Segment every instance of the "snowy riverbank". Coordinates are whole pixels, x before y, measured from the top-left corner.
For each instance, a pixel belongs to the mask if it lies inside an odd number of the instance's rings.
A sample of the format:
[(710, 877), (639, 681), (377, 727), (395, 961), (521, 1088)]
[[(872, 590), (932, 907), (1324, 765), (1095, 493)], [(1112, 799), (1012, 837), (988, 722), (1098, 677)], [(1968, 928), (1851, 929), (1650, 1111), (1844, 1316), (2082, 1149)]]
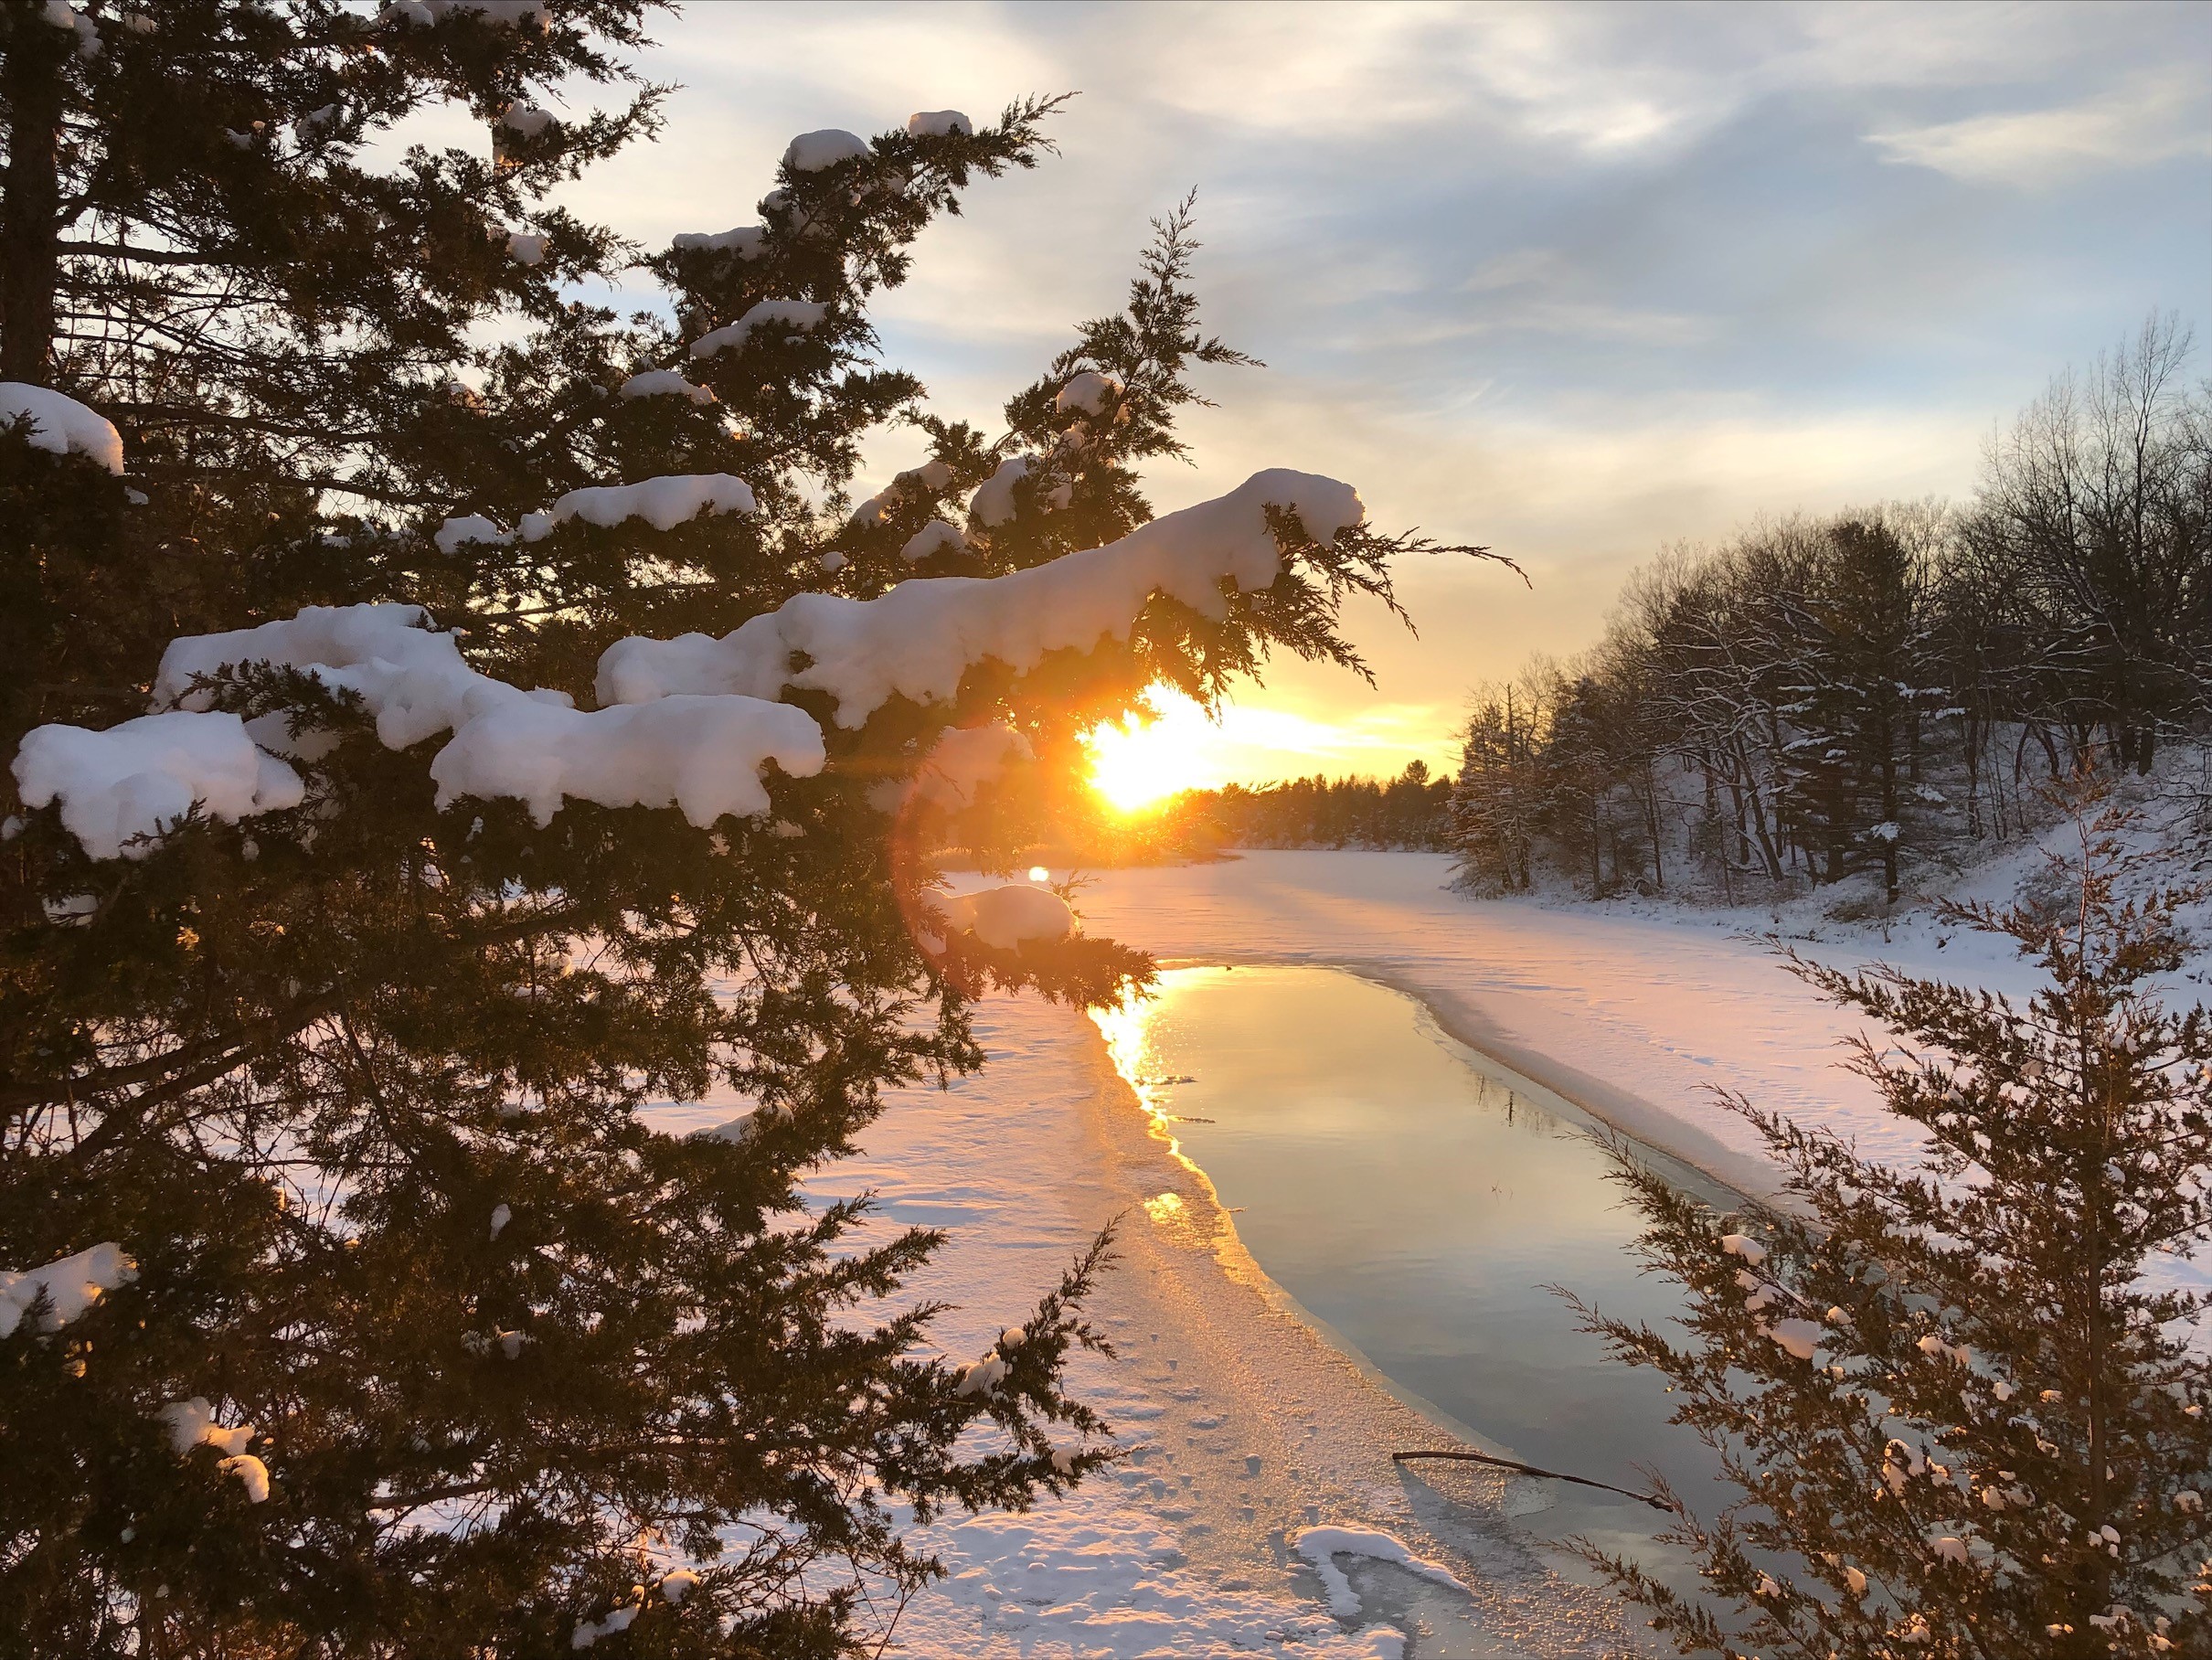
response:
[[(1204, 1181), (1167, 1153), (1087, 1017), (1028, 999), (995, 999), (981, 1010), (991, 1069), (946, 1093), (909, 1091), (868, 1134), (866, 1155), (830, 1172), (824, 1193), (877, 1192), (888, 1223), (947, 1226), (952, 1243), (916, 1290), (959, 1301), (938, 1335), (952, 1354), (978, 1352), (1110, 1218), (1123, 1216), (1121, 1258), (1095, 1306), (1121, 1357), (1084, 1359), (1075, 1376), (1133, 1452), (1123, 1467), (1029, 1515), (949, 1520), (926, 1534), (951, 1573), (899, 1616), (894, 1651), (929, 1656), (1186, 1655), (1239, 1652), (1339, 1659), (1399, 1655), (1398, 1620), (1413, 1606), (1451, 1642), (1422, 1650), (1559, 1656), (1617, 1653), (1626, 1635), (1608, 1598), (1553, 1576), (1505, 1521), (1505, 1481), (1484, 1473), (1404, 1475), (1388, 1458), (1392, 1448), (1436, 1443), (1438, 1431), (1306, 1326), (1249, 1261)], [(1340, 1619), (1292, 1540), (1316, 1524), (1380, 1531), (1460, 1573), (1473, 1598), (1403, 1570), (1335, 1555), (1366, 1606)]]
[[(1872, 1156), (1906, 1157), (1916, 1133), (1883, 1113), (1869, 1086), (1840, 1066), (1863, 1019), (1831, 1006), (1792, 976), (1761, 932), (1772, 925), (1765, 912), (1471, 899), (1450, 889), (1452, 859), (1426, 853), (1252, 851), (1218, 864), (1107, 871), (1079, 897), (1088, 929), (1141, 944), (1164, 961), (1323, 963), (1349, 968), (1419, 996), (1451, 1034), (1643, 1141), (1670, 1152), (1744, 1192), (1771, 1194), (1774, 1173), (1751, 1129), (1713, 1099), (1717, 1087), (1854, 1139)], [(2024, 1000), (2037, 981), (2008, 942), (1912, 917), (1889, 931), (1829, 926), (1808, 934), (1798, 918), (1778, 917), (1786, 944), (1839, 967), (1883, 961), (1913, 973), (1986, 986)], [(1971, 892), (2008, 899), (2021, 870), (2019, 858), (1988, 871)]]
[[(1391, 1448), (1437, 1441), (1437, 1430), (1299, 1319), (1250, 1261), (1205, 1181), (1167, 1153), (1087, 1018), (1027, 999), (992, 999), (981, 1012), (992, 1067), (948, 1092), (908, 1091), (867, 1135), (866, 1155), (828, 1172), (824, 1192), (877, 1191), (888, 1221), (947, 1226), (952, 1244), (918, 1290), (963, 1304), (939, 1332), (951, 1353), (978, 1353), (1109, 1217), (1123, 1215), (1122, 1256), (1098, 1304), (1121, 1359), (1085, 1361), (1077, 1377), (1133, 1451), (1124, 1467), (1034, 1515), (954, 1520), (930, 1531), (952, 1575), (899, 1618), (897, 1648), (916, 1655), (1140, 1656), (1247, 1651), (1286, 1655), (1394, 1655), (1409, 1612), (1437, 1629), (1417, 1652), (1559, 1655), (1613, 1653), (1635, 1644), (1606, 1597), (1558, 1577), (1511, 1526), (1509, 1483), (1482, 1472), (1407, 1474), (1388, 1461)], [(1837, 1061), (1854, 1023), (1789, 976), (1739, 920), (1689, 913), (1678, 919), (1467, 899), (1447, 890), (1448, 860), (1420, 854), (1275, 852), (1206, 866), (1111, 871), (1079, 896), (1088, 928), (1148, 947), (1165, 961), (1335, 963), (1418, 995), (1452, 1034), (1636, 1134), (1743, 1188), (1771, 1190), (1771, 1173), (1745, 1126), (1711, 1099), (1718, 1085), (1897, 1155), (1910, 1142)], [(1341, 1620), (1292, 1541), (1314, 1525), (1382, 1530), (1460, 1575), (1471, 1597), (1403, 1571), (1339, 1556), (1366, 1606)], [(1917, 925), (1879, 939), (1831, 939), (1812, 947), (1832, 961), (1884, 960), (2021, 993), (2025, 969), (1991, 943)]]

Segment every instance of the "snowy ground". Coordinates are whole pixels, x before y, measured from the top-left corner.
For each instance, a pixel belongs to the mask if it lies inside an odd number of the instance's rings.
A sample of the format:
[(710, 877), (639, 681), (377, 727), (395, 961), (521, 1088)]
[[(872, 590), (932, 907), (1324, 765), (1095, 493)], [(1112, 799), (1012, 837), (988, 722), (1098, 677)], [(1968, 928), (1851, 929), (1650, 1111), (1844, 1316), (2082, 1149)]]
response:
[[(1397, 1655), (1409, 1631), (1419, 1656), (1600, 1655), (1641, 1647), (1606, 1597), (1558, 1577), (1512, 1527), (1506, 1483), (1479, 1472), (1408, 1476), (1387, 1459), (1391, 1447), (1436, 1442), (1437, 1430), (1304, 1325), (1251, 1262), (1204, 1182), (1157, 1141), (1089, 1019), (1029, 999), (999, 999), (981, 1011), (992, 1067), (950, 1091), (902, 1095), (867, 1137), (867, 1155), (827, 1174), (824, 1192), (877, 1191), (891, 1221), (946, 1225), (952, 1243), (918, 1291), (963, 1304), (940, 1332), (950, 1353), (974, 1354), (1022, 1311), (1101, 1223), (1122, 1216), (1122, 1258), (1100, 1303), (1121, 1358), (1085, 1361), (1077, 1378), (1132, 1449), (1122, 1469), (1033, 1514), (957, 1520), (930, 1532), (951, 1576), (900, 1614), (891, 1652), (968, 1656)], [(1334, 963), (1422, 997), (1453, 1036), (1740, 1187), (1770, 1191), (1772, 1176), (1748, 1129), (1712, 1099), (1717, 1085), (1849, 1135), (1875, 1154), (1907, 1154), (1910, 1136), (1882, 1118), (1866, 1087), (1834, 1064), (1855, 1024), (1785, 974), (1742, 914), (1642, 914), (1465, 898), (1447, 890), (1448, 861), (1418, 854), (1257, 852), (1214, 865), (1108, 872), (1079, 896), (1087, 925), (1176, 961)], [(2030, 976), (2002, 945), (1924, 923), (1799, 942), (1834, 962), (1884, 961), (2022, 994)], [(1314, 1525), (1378, 1530), (1458, 1574), (1467, 1592), (1362, 1557), (1335, 1556), (1362, 1605), (1357, 1612), (1297, 1554), (1296, 1536)]]

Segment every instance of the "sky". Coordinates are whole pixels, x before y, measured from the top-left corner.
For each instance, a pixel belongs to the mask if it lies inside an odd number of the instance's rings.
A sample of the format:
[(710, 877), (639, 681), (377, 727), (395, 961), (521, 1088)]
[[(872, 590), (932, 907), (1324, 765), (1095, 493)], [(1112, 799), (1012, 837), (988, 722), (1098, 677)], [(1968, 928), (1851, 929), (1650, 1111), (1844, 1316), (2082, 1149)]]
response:
[[(1470, 687), (1594, 643), (1624, 574), (1670, 544), (1714, 540), (1760, 515), (1972, 492), (1983, 443), (2057, 372), (2118, 343), (2155, 309), (2212, 326), (2212, 5), (699, 5), (658, 22), (644, 73), (677, 84), (661, 141), (599, 168), (570, 202), (644, 243), (750, 221), (790, 135), (819, 127), (882, 132), (915, 111), (957, 108), (982, 121), (1024, 93), (1078, 92), (1050, 130), (1061, 152), (1035, 171), (984, 183), (918, 241), (913, 278), (876, 309), (887, 359), (922, 376), (939, 411), (998, 431), (997, 410), (1088, 317), (1118, 308), (1151, 219), (1196, 189), (1204, 324), (1269, 367), (1201, 371), (1213, 408), (1188, 420), (1195, 464), (1154, 467), (1146, 484), (1162, 511), (1222, 493), (1261, 466), (1289, 465), (1355, 483), (1376, 525), (1487, 546), (1519, 561), (1529, 580), (1470, 560), (1408, 559), (1396, 574), (1418, 637), (1372, 606), (1347, 616), (1377, 681), (1280, 659), (1214, 726), (1181, 716), (1176, 761), (1198, 783), (1447, 763)], [(862, 490), (922, 456), (906, 431), (876, 442)]]

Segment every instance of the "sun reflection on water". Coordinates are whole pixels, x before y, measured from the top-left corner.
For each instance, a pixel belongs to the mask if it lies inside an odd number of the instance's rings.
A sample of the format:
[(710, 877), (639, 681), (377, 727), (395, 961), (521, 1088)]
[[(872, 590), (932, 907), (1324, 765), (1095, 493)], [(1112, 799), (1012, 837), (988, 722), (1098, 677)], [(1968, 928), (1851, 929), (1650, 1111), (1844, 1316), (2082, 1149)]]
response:
[[(1131, 995), (1117, 1006), (1090, 1011), (1115, 1069), (1146, 1114), (1148, 1131), (1188, 1176), (1184, 1191), (1164, 1190), (1141, 1202), (1154, 1225), (1218, 1248), (1235, 1236), (1208, 1175), (1186, 1153), (1174, 1127), (1183, 1120), (1172, 1110), (1170, 1090), (1195, 1080), (1169, 1075), (1163, 1056), (1163, 1037), (1174, 1033), (1176, 1014), (1188, 994), (1216, 978), (1221, 970), (1200, 967), (1164, 971), (1150, 995)], [(1245, 1264), (1230, 1262), (1231, 1272), (1242, 1274)]]
[(1091, 1009), (1090, 1016), (1105, 1040), (1114, 1067), (1153, 1121), (1154, 1131), (1180, 1156), (1179, 1145), (1168, 1125), (1171, 1121), (1158, 1075), (1160, 1069), (1151, 1034), (1163, 1003), (1173, 995), (1175, 974), (1162, 975), (1161, 988), (1150, 997), (1132, 992), (1116, 1006)]

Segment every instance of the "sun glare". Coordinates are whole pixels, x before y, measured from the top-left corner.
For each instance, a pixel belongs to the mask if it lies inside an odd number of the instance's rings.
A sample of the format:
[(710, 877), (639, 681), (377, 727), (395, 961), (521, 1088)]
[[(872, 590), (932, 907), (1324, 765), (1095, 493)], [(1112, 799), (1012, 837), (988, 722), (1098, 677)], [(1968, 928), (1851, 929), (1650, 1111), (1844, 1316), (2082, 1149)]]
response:
[(1207, 750), (1216, 731), (1200, 706), (1181, 695), (1155, 690), (1145, 695), (1150, 715), (1133, 715), (1118, 723), (1102, 723), (1083, 736), (1090, 755), (1090, 784), (1118, 813), (1133, 816), (1154, 809), (1182, 792), (1217, 782)]

